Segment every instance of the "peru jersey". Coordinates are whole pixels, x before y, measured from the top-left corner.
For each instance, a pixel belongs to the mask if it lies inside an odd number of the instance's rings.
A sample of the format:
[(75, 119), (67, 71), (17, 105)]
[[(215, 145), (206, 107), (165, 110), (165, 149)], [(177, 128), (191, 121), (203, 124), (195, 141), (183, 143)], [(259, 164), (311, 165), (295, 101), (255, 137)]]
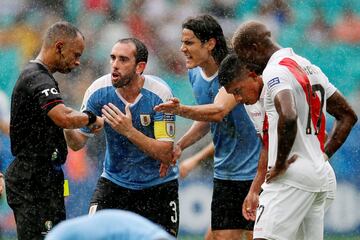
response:
[[(215, 148), (214, 165), (214, 177), (218, 179), (227, 180), (251, 180), (255, 177), (261, 144), (253, 125), (243, 105), (237, 105), (220, 123), (211, 123), (211, 131)], [(209, 104), (213, 103), (219, 89), (218, 75), (216, 74), (208, 79), (199, 67), (193, 69), (189, 70), (189, 79), (192, 86), (196, 101), (199, 105), (204, 104)]]
[[(159, 173), (160, 161), (153, 159), (143, 152), (135, 145), (124, 136), (118, 133), (105, 123), (106, 151), (103, 171), (102, 176), (123, 187), (134, 189), (142, 189), (163, 183), (177, 178), (178, 171), (176, 166), (169, 169), (167, 177), (159, 178)], [(130, 105), (130, 109), (132, 116), (133, 126), (145, 135), (160, 141), (174, 141), (175, 135), (175, 116), (171, 114), (165, 114), (153, 111), (153, 107), (167, 100), (168, 98), (173, 96), (169, 86), (162, 80), (156, 76), (145, 75), (145, 81), (140, 93), (135, 102)], [(125, 110), (126, 100), (120, 95), (112, 85), (111, 80), (111, 75), (109, 74), (96, 80), (87, 90), (84, 97), (82, 108), (93, 112), (98, 116), (102, 115), (101, 110), (104, 105), (110, 103), (116, 105), (125, 114)], [(81, 130), (84, 134), (89, 135), (89, 128), (82, 128)]]
[(277, 126), (279, 117), (275, 108), (274, 99), (279, 92), (285, 89), (291, 90), (295, 100), (297, 113), (297, 133), (294, 144), (289, 156), (296, 154), (298, 158), (278, 180), (278, 181), (307, 191), (316, 192), (328, 190), (327, 170), (323, 156), (325, 132), (325, 122), (326, 100), (337, 90), (328, 80), (320, 68), (312, 64), (306, 59), (295, 54), (291, 48), (284, 48), (274, 53), (270, 59), (263, 73), (263, 77), (265, 92), (264, 106), (268, 116), (269, 128), (269, 150), (268, 167), (275, 166), (277, 155), (278, 143)]

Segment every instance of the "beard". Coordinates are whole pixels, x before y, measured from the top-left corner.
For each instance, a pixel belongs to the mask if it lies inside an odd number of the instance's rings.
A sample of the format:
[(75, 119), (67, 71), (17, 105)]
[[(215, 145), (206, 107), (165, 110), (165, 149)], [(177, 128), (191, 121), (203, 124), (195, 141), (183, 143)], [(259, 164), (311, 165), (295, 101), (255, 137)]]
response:
[(112, 83), (113, 87), (117, 88), (121, 88), (127, 86), (135, 76), (135, 71), (129, 74), (124, 76), (120, 76), (118, 80), (116, 81), (112, 81)]

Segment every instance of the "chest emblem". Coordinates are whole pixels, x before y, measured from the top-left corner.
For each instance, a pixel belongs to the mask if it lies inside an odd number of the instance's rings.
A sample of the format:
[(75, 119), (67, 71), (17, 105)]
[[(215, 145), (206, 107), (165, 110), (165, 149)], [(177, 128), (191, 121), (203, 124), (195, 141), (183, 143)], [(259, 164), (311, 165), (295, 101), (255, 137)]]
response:
[(140, 120), (142, 125), (145, 126), (149, 126), (151, 122), (151, 119), (150, 114), (140, 114)]

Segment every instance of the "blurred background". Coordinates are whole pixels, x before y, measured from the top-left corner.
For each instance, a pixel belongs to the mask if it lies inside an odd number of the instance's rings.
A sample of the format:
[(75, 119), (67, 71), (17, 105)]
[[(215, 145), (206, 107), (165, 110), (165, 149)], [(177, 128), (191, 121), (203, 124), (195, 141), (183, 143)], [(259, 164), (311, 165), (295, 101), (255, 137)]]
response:
[[(4, 171), (12, 159), (8, 138), (9, 104), (12, 89), (24, 64), (37, 56), (44, 32), (50, 25), (59, 20), (66, 20), (76, 25), (85, 34), (86, 46), (80, 68), (68, 75), (55, 74), (55, 77), (59, 82), (63, 97), (67, 105), (79, 109), (85, 90), (94, 80), (110, 71), (109, 62), (109, 55), (112, 45), (120, 38), (134, 36), (145, 42), (149, 50), (149, 62), (145, 73), (161, 76), (172, 88), (175, 94), (184, 104), (194, 104), (183, 56), (180, 51), (181, 25), (186, 17), (204, 13), (212, 14), (219, 20), (229, 41), (238, 24), (243, 21), (253, 19), (264, 21), (272, 31), (274, 37), (282, 47), (292, 47), (296, 53), (307, 58), (320, 67), (330, 80), (346, 97), (360, 116), (360, 4), (360, 0), (238, 0), (127, 0), (0, 0), (0, 171)], [(325, 227), (326, 239), (360, 239), (360, 211), (358, 207), (360, 200), (360, 148), (359, 144), (360, 128), (359, 122), (344, 145), (331, 160), (337, 176), (338, 183), (337, 198), (326, 216)], [(180, 239), (201, 239), (210, 222), (210, 208), (212, 189), (212, 162), (210, 158), (186, 178), (180, 180)], [(101, 135), (90, 141), (85, 150), (70, 153), (64, 169), (69, 180), (71, 195), (66, 199), (67, 217), (71, 218), (81, 215), (87, 214), (88, 206), (96, 181), (102, 170), (102, 163), (104, 152), (104, 141)], [(12, 239), (16, 238), (13, 216), (3, 196), (0, 200), (0, 239)], [(177, 138), (181, 137), (192, 122), (179, 117), (177, 123)], [(184, 153), (182, 159), (189, 157), (199, 150), (211, 140), (209, 136)], [(328, 131), (333, 122), (329, 118)]]

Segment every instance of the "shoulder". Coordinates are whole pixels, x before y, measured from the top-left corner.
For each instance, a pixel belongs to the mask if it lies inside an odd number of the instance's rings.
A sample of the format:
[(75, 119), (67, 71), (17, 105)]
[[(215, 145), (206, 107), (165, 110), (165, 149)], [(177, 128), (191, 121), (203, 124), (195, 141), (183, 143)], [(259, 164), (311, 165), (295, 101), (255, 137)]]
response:
[(112, 86), (111, 77), (110, 73), (97, 79), (91, 84), (87, 90), (87, 95), (91, 95), (95, 92), (99, 90), (107, 87)]
[(165, 101), (170, 97), (172, 96), (172, 91), (168, 84), (162, 79), (156, 76), (150, 75), (144, 75), (145, 79), (145, 80), (143, 88), (148, 91), (156, 95), (164, 101)]

